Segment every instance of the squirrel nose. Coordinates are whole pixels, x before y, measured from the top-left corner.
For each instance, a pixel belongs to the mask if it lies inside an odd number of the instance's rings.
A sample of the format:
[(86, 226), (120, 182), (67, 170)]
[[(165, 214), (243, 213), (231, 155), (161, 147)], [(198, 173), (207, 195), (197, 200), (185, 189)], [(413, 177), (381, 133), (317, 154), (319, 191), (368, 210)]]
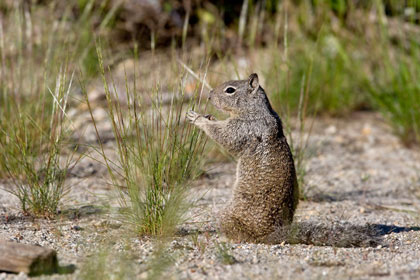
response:
[(213, 90), (212, 89), (209, 93), (208, 100), (211, 100), (211, 98), (213, 94)]

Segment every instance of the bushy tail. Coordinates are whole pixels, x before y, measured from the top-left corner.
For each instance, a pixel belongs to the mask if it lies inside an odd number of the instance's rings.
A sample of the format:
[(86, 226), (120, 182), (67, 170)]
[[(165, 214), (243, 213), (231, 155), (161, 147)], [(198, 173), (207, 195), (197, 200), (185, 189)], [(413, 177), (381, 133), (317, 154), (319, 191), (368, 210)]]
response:
[(329, 224), (309, 222), (295, 222), (290, 225), (284, 227), (273, 233), (267, 241), (270, 243), (278, 243), (285, 242), (291, 244), (303, 244), (319, 246), (348, 247), (376, 247), (380, 245), (384, 245), (381, 237), (382, 233), (375, 225), (370, 225), (360, 226), (347, 223), (334, 222)]

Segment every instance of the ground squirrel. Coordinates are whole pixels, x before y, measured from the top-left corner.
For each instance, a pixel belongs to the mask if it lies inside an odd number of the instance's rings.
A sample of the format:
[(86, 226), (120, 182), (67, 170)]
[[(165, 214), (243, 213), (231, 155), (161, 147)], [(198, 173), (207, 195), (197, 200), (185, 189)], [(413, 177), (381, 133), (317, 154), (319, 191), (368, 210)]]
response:
[(221, 213), (220, 226), (222, 231), (229, 237), (236, 240), (245, 241), (271, 243), (277, 242), (276, 234), (283, 226), (291, 224), (298, 201), (298, 187), (293, 157), (283, 132), (281, 119), (272, 108), (264, 90), (259, 84), (258, 76), (254, 73), (246, 80), (240, 80), (228, 81), (210, 91), (210, 101), (218, 109), (231, 115), (228, 119), (219, 121), (207, 115), (201, 115), (193, 111), (187, 112), (187, 118), (206, 133), (210, 137), (238, 159), (235, 185), (233, 197), (227, 208)]
[(228, 119), (220, 121), (209, 115), (201, 115), (193, 111), (187, 112), (187, 118), (210, 137), (238, 159), (236, 179), (232, 200), (222, 212), (220, 220), (220, 228), (229, 238), (239, 241), (244, 241), (268, 243), (279, 243), (283, 242), (344, 247), (365, 247), (376, 246), (382, 242), (379, 236), (383, 235), (382, 225), (371, 225), (359, 226), (340, 221), (326, 224), (318, 222), (308, 222), (292, 223), (294, 214), (298, 203), (298, 187), (293, 157), (283, 132), (281, 119), (272, 108), (263, 88), (260, 86), (257, 74), (251, 74), (247, 80), (240, 80), (228, 81), (217, 87), (210, 92), (210, 98), (215, 107), (231, 115)]

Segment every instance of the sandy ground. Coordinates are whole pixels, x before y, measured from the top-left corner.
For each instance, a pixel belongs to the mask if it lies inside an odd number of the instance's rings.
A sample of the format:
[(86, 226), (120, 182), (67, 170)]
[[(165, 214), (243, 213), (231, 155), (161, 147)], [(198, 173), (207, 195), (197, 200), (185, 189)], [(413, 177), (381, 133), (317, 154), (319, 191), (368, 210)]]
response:
[[(403, 147), (377, 114), (357, 113), (346, 119), (323, 119), (315, 122), (309, 142), (308, 150), (310, 154), (307, 163), (304, 189), (306, 200), (300, 202), (295, 221), (331, 223), (343, 222), (362, 227), (370, 225), (376, 228), (383, 245), (366, 248), (342, 248), (323, 246), (279, 244), (275, 245), (247, 244), (233, 244), (217, 232), (217, 213), (225, 204), (231, 194), (235, 173), (235, 163), (219, 163), (208, 166), (207, 171), (194, 185), (192, 190), (194, 197), (200, 197), (196, 208), (192, 209), (188, 222), (181, 227), (178, 235), (170, 240), (162, 255), (171, 256), (168, 263), (155, 259), (160, 266), (167, 268), (167, 278), (176, 279), (420, 279), (420, 151)], [(73, 274), (42, 276), (46, 279), (81, 279), (86, 268), (86, 257), (92, 255), (92, 261), (99, 250), (109, 246), (109, 253), (117, 259), (128, 245), (135, 253), (130, 262), (121, 261), (132, 273), (131, 278), (145, 278), (151, 275), (151, 260), (157, 250), (150, 239), (140, 239), (126, 235), (126, 226), (117, 221), (104, 205), (108, 204), (112, 190), (106, 182), (106, 169), (90, 158), (84, 158), (68, 179), (72, 188), (65, 202), (62, 215), (56, 220), (33, 219), (20, 214), (17, 200), (3, 189), (10, 187), (3, 183), (0, 192), (0, 238), (30, 244), (38, 244), (56, 249), (62, 266), (75, 265), (77, 269)], [(26, 279), (25, 275), (12, 275), (0, 274), (0, 279)], [(104, 269), (114, 270), (119, 267), (111, 260)], [(112, 140), (107, 145), (112, 149)]]

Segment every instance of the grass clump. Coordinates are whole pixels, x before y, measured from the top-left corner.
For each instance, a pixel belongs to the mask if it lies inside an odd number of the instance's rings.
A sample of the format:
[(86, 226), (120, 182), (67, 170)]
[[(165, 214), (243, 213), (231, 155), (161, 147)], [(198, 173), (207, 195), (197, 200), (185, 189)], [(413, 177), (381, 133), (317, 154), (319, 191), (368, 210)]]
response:
[[(309, 88), (310, 93), (307, 97), (307, 111), (312, 114), (316, 113), (324, 115), (344, 116), (353, 111), (362, 108), (369, 107), (366, 88), (363, 82), (366, 76), (365, 68), (370, 66), (365, 50), (370, 47), (363, 42), (364, 38), (355, 31), (350, 32), (346, 22), (342, 21), (339, 15), (333, 11), (329, 5), (318, 3), (314, 7), (306, 1), (296, 4), (286, 3), (287, 1), (277, 7), (277, 12), (282, 21), (275, 24), (279, 26), (278, 35), (282, 40), (280, 45), (276, 40), (270, 43), (268, 49), (271, 55), (265, 73), (268, 89), (273, 95), (273, 106), (278, 108), (288, 106), (293, 113), (299, 111), (302, 84)], [(349, 19), (367, 21), (358, 14), (353, 14), (349, 12)], [(367, 48), (360, 48), (360, 44), (365, 44)]]
[[(391, 72), (387, 72), (388, 77), (388, 82), (378, 81), (372, 81), (370, 93), (372, 101), (392, 126), (394, 131), (406, 145), (420, 144), (420, 82), (418, 78), (420, 74), (420, 67), (416, 64), (402, 60), (393, 65), (387, 66), (392, 68)], [(420, 59), (420, 55), (416, 56), (415, 60)]]
[[(370, 78), (367, 82), (372, 103), (380, 111), (404, 144), (409, 145), (420, 145), (420, 82), (418, 77), (420, 76), (420, 66), (418, 62), (420, 58), (420, 42), (417, 37), (409, 37), (395, 46), (390, 35), (391, 31), (389, 25), (383, 23), (380, 25), (382, 50), (379, 54), (384, 58), (380, 63), (380, 70), (376, 76)], [(378, 5), (378, 14), (383, 18), (385, 17), (384, 12), (385, 7), (382, 5)], [(393, 27), (401, 33), (403, 33), (402, 26)]]
[[(101, 144), (101, 153), (106, 163), (113, 185), (119, 190), (119, 203), (123, 210), (123, 220), (132, 225), (138, 235), (165, 235), (173, 233), (177, 225), (181, 222), (190, 203), (188, 199), (188, 181), (198, 175), (200, 171), (201, 156), (205, 143), (199, 131), (185, 122), (185, 112), (187, 108), (185, 89), (186, 75), (180, 74), (178, 83), (170, 88), (171, 94), (170, 99), (165, 101), (162, 97), (163, 93), (157, 84), (150, 94), (141, 95), (137, 90), (135, 80), (131, 87), (126, 79), (126, 95), (127, 104), (122, 104), (115, 86), (106, 80), (101, 51), (98, 47), (98, 53), (107, 101), (107, 107), (115, 138), (118, 157), (117, 161), (112, 161)], [(192, 102), (197, 100), (200, 105), (200, 87), (193, 94)]]
[(23, 212), (39, 216), (54, 216), (57, 212), (59, 203), (65, 194), (65, 183), (67, 172), (72, 162), (72, 154), (66, 157), (65, 162), (60, 162), (61, 156), (68, 144), (69, 130), (65, 119), (65, 115), (71, 82), (66, 82), (67, 78), (63, 69), (57, 80), (54, 92), (43, 92), (41, 102), (37, 100), (32, 103), (25, 96), (20, 100), (16, 100), (16, 95), (9, 92), (4, 86), (1, 93), (2, 107), (0, 122), (0, 160), (4, 174), (13, 184), (13, 188), (7, 189), (18, 198)]
[[(47, 22), (53, 26), (53, 30), (62, 34), (58, 21), (54, 24), (47, 19), (41, 24), (32, 13), (31, 6), (23, 5), (17, 3), (14, 9), (8, 12), (0, 23), (0, 62), (1, 66), (0, 77), (0, 177), (12, 183), (12, 187), (6, 189), (18, 198), (23, 212), (38, 216), (51, 216), (55, 215), (60, 202), (65, 193), (64, 187), (67, 173), (72, 156), (62, 157), (62, 153), (66, 150), (68, 137), (70, 132), (66, 118), (66, 114), (72, 79), (68, 76), (69, 70), (69, 58), (64, 46), (59, 44), (55, 37), (54, 32), (48, 35), (46, 31)], [(35, 35), (34, 23), (38, 28)]]
[[(91, 35), (91, 25), (97, 12), (92, 10), (93, 0), (88, 0), (90, 4), (80, 8), (81, 15), (74, 17), (72, 7), (62, 7), (58, 2), (44, 3), (21, 1), (6, 3), (4, 7), (0, 5), (1, 12), (0, 23), (0, 177), (9, 180), (14, 186), (10, 191), (17, 196), (24, 212), (41, 216), (51, 216), (55, 214), (61, 199), (66, 192), (64, 186), (68, 169), (77, 161), (72, 161), (74, 153), (68, 142), (71, 132), (65, 115), (70, 102), (71, 80), (68, 74), (74, 71), (75, 65), (79, 64), (85, 69), (89, 69), (89, 55), (92, 44)], [(105, 26), (104, 20), (100, 26)]]

